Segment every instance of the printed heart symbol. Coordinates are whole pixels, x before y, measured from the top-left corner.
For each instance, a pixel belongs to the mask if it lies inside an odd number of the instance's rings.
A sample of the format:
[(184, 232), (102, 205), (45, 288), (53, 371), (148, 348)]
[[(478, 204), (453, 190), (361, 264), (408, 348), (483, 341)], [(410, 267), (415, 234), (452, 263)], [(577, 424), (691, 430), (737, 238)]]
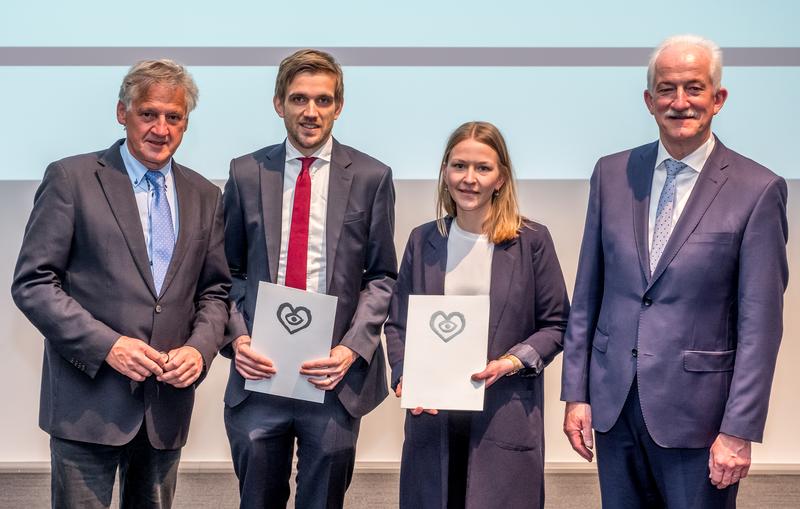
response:
[(447, 314), (441, 311), (437, 311), (431, 315), (430, 323), (430, 327), (433, 332), (445, 342), (449, 341), (461, 333), (465, 327), (465, 319), (462, 313), (458, 312), (454, 312)]
[(277, 310), (277, 317), (279, 321), (288, 332), (292, 334), (306, 328), (311, 324), (312, 318), (310, 310), (304, 306), (293, 307), (290, 303), (286, 302), (280, 305)]

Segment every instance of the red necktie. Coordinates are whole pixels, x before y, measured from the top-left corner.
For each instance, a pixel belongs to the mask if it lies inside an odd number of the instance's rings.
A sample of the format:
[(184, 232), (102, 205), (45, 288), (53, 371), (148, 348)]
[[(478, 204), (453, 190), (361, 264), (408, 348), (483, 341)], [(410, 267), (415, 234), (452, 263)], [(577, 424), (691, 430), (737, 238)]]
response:
[(297, 178), (295, 187), (287, 256), (285, 286), (306, 290), (309, 223), (311, 189), (310, 166), (317, 159), (313, 157), (299, 157), (302, 164), (301, 171)]

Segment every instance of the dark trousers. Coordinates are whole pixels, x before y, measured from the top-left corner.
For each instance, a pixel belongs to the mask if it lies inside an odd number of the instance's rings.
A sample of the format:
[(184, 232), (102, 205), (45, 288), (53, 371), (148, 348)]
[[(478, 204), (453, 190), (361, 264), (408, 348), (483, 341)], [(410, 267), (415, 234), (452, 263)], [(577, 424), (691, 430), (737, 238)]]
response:
[(343, 407), (334, 393), (328, 392), (322, 404), (256, 393), (252, 393), (245, 401), (233, 408), (225, 407), (225, 424), (231, 448), (234, 467), (239, 483), (241, 508), (282, 509), (286, 507), (290, 492), (289, 487), (295, 438), (297, 439), (297, 469), (295, 507), (299, 509), (326, 508), (343, 508), (345, 492), (351, 482), (355, 458), (355, 450), (360, 420), (352, 417)]
[(603, 507), (607, 509), (623, 509), (632, 508), (654, 509), (663, 508), (676, 509), (735, 508), (738, 483), (720, 491), (710, 483), (708, 466), (709, 448), (664, 448), (655, 443), (649, 435), (641, 410), (636, 379), (633, 384), (620, 416), (614, 426), (606, 433), (596, 432), (597, 463)]
[(180, 450), (160, 450), (153, 448), (148, 439), (144, 423), (132, 442), (122, 446), (112, 446), (80, 442), (51, 437), (51, 500), (53, 508), (71, 508), (90, 509), (110, 507), (115, 476), (119, 467), (120, 489), (120, 507), (124, 509), (150, 508), (157, 509), (167, 509), (171, 507), (175, 491)]

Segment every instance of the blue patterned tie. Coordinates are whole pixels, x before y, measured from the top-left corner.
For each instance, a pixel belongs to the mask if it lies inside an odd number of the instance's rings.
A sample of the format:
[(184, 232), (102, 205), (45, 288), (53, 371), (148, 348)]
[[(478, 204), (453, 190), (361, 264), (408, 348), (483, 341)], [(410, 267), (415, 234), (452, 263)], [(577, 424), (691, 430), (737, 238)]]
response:
[(159, 171), (147, 171), (146, 177), (154, 192), (149, 211), (150, 221), (150, 240), (152, 248), (152, 255), (151, 267), (155, 285), (156, 293), (160, 295), (162, 286), (173, 251), (175, 242), (174, 228), (169, 203), (167, 199), (164, 175)]
[(671, 232), (676, 190), (676, 177), (687, 165), (679, 161), (672, 159), (665, 159), (665, 165), (667, 173), (667, 177), (658, 202), (655, 221), (652, 244), (650, 255), (650, 272), (653, 273), (658, 262), (662, 254)]

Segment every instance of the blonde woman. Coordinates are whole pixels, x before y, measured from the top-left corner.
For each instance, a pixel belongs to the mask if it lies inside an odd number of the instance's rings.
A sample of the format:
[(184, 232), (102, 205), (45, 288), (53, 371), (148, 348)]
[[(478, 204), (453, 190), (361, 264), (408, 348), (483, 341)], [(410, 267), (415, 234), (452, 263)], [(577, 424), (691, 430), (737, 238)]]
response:
[(564, 281), (549, 232), (544, 226), (525, 219), (519, 213), (512, 167), (505, 141), (497, 128), (487, 122), (468, 122), (451, 134), (440, 166), (437, 202), (437, 220), (414, 228), (408, 241), (385, 327), (394, 393), (401, 395), (408, 296), (414, 294), (445, 295), (490, 295), (490, 306), (487, 368), (471, 377), (486, 382), (484, 410), (480, 412), (441, 411), (418, 408), (407, 412), (401, 469), (400, 508), (527, 508), (544, 506), (543, 471), (543, 369), (561, 350), (569, 307)]

